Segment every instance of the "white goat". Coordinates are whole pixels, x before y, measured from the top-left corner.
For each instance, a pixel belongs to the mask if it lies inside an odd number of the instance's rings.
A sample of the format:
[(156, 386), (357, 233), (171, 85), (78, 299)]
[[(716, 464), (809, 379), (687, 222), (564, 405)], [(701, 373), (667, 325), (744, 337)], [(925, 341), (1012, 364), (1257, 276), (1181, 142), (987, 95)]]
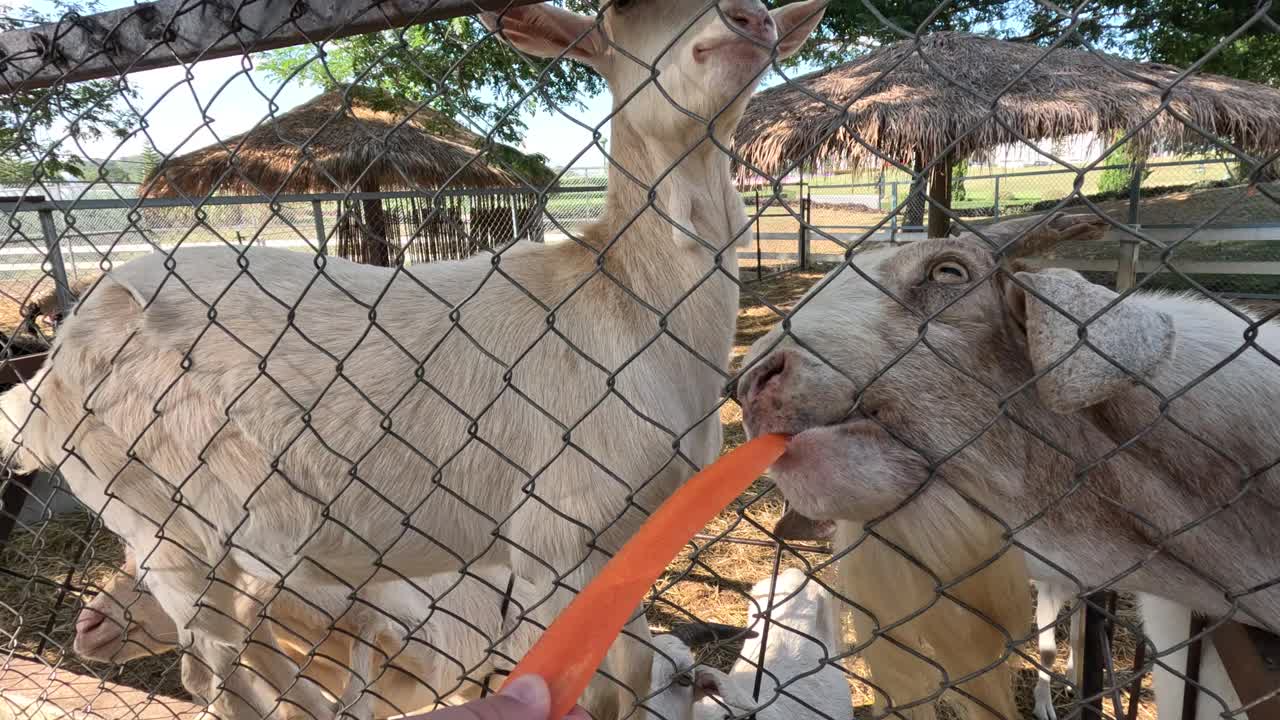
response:
[[(1097, 219), (1054, 216), (985, 229), (995, 246), (967, 237), (924, 241), (853, 259), (871, 281), (844, 267), (817, 285), (790, 322), (791, 338), (776, 329), (754, 346), (739, 391), (748, 433), (784, 432), (794, 435), (772, 474), (790, 502), (805, 515), (840, 521), (838, 548), (874, 519), (891, 512), (896, 532), (931, 538), (929, 552), (914, 553), (944, 581), (978, 569), (999, 550), (1011, 557), (1004, 528), (1018, 528), (1014, 541), (1085, 588), (1102, 586), (1175, 598), (1194, 610), (1272, 629), (1280, 627), (1280, 588), (1267, 583), (1280, 574), (1275, 458), (1280, 446), (1274, 408), (1280, 405), (1280, 328), (1237, 310), (1182, 295), (1140, 292), (1124, 298), (1065, 269), (1034, 271), (1009, 262), (1020, 251), (1039, 255), (1037, 245), (1107, 227)], [(996, 643), (938, 659), (949, 675), (1010, 656), (1008, 646), (1021, 632), (1028, 614), (985, 612), (999, 626)], [(887, 605), (897, 596), (899, 616), (923, 607), (901, 593), (903, 574), (925, 575), (894, 553), (868, 588), (865, 565), (852, 592), (879, 593)], [(902, 639), (914, 648), (945, 644), (988, 621), (968, 610), (966, 619), (932, 625)], [(929, 694), (929, 664), (902, 658), (896, 669), (870, 662), (879, 685), (882, 673), (900, 680), (913, 668), (927, 680), (898, 687), (907, 701)], [(1010, 687), (991, 687), (990, 701), (1012, 708)], [(998, 587), (1028, 589), (1010, 570)], [(921, 594), (934, 601), (936, 581), (928, 581)], [(988, 552), (955, 551), (966, 542)], [(964, 581), (983, 586), (985, 572)], [(981, 521), (956, 517), (957, 507)], [(1068, 582), (1059, 572), (1042, 580)], [(1079, 328), (1088, 319), (1086, 345)], [(1008, 248), (1002, 259), (991, 248)]]
[[(579, 242), (516, 245), (497, 256), (392, 269), (365, 266), (265, 248), (197, 248), (157, 254), (116, 267), (88, 292), (59, 330), (50, 365), (0, 401), (13, 430), (2, 434), (4, 456), (17, 452), (22, 467), (58, 465), (75, 493), (136, 549), (150, 589), (179, 627), (184, 684), (224, 718), (257, 717), (296, 706), (318, 718), (335, 710), (309, 683), (297, 683), (273, 661), (236, 663), (240, 654), (278, 656), (268, 632), (246, 647), (253, 624), (231, 613), (250, 576), (306, 596), (321, 586), (360, 587), (383, 565), (412, 578), (447, 571), (477, 559), (508, 564), (565, 606), (573, 589), (584, 585), (653, 508), (721, 448), (721, 426), (714, 410), (726, 375), (738, 303), (734, 244), (749, 225), (724, 152), (751, 92), (773, 58), (794, 54), (822, 16), (823, 0), (806, 0), (768, 12), (759, 0), (648, 0), (640, 6), (611, 2), (598, 19), (547, 4), (515, 7), (482, 20), (523, 53), (583, 62), (605, 77), (613, 93), (611, 167), (604, 213)], [(605, 662), (622, 683), (615, 693), (591, 693), (584, 703), (596, 717), (613, 717), (649, 685), (650, 655), (644, 643), (623, 639)], [(631, 629), (642, 640), (649, 630), (638, 615)], [(237, 670), (243, 665), (271, 670), (270, 677)], [(281, 706), (277, 688), (292, 688)]]

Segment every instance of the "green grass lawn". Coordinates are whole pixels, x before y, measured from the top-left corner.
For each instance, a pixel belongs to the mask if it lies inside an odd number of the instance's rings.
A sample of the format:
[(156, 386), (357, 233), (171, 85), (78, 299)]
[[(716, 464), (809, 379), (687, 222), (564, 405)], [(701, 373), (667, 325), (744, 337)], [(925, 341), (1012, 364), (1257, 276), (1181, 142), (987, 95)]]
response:
[[(1031, 195), (1037, 192), (1042, 198), (1064, 196), (1073, 189), (1077, 175), (1057, 165), (1010, 167), (969, 164), (966, 190), (971, 186), (977, 194), (993, 195), (994, 179), (976, 179), (990, 175), (1001, 175), (1001, 196), (1003, 201), (1006, 191), (1016, 195)], [(1143, 183), (1144, 187), (1155, 187), (1221, 180), (1229, 177), (1229, 167), (1220, 160), (1207, 156), (1185, 156), (1176, 161), (1203, 160), (1202, 165), (1159, 166), (1150, 168), (1150, 174)], [(805, 184), (811, 186), (814, 195), (827, 194), (861, 194), (874, 191), (873, 185), (879, 181), (879, 171), (866, 169), (852, 172), (847, 171), (828, 175), (804, 176)], [(905, 194), (911, 179), (909, 175), (895, 169), (884, 172), (886, 187), (898, 182), (899, 192)], [(1087, 172), (1081, 188), (1085, 194), (1095, 194), (1103, 170)], [(868, 186), (849, 190), (851, 184)]]

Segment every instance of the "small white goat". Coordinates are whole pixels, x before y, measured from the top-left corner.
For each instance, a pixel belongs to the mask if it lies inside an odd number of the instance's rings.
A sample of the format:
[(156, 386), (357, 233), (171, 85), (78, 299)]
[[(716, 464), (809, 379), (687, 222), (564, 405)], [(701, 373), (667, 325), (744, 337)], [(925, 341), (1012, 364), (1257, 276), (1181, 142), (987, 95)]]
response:
[[(1060, 613), (1075, 595), (1067, 585), (1042, 580), (1032, 580), (1037, 590), (1035, 621), (1039, 630), (1038, 641), (1039, 664), (1037, 681), (1034, 691), (1034, 714), (1038, 720), (1057, 720), (1056, 712), (1052, 700), (1051, 684), (1052, 676), (1051, 670), (1056, 661), (1058, 649), (1055, 634)], [(1076, 670), (1077, 655), (1082, 650), (1083, 636), (1083, 607), (1077, 606), (1071, 610), (1066, 673), (1074, 687), (1080, 687), (1080, 677)]]
[[(944, 580), (977, 570), (999, 551), (1022, 562), (1001, 532), (1018, 527), (1014, 540), (1087, 587), (1102, 586), (1175, 598), (1192, 609), (1273, 630), (1280, 627), (1280, 565), (1276, 458), (1280, 435), (1273, 408), (1280, 406), (1280, 328), (1241, 311), (1183, 295), (1139, 292), (1124, 298), (1067, 270), (1034, 270), (1015, 262), (1020, 251), (1036, 256), (1044, 241), (1099, 234), (1107, 224), (1098, 218), (1054, 216), (983, 229), (995, 246), (969, 237), (925, 241), (853, 258), (870, 280), (841, 267), (814, 288), (790, 321), (790, 338), (777, 329), (755, 343), (739, 388), (748, 433), (782, 432), (794, 435), (772, 474), (789, 501), (804, 515), (841, 521), (837, 549), (860, 534), (865, 523), (891, 511), (899, 535), (928, 538), (930, 546), (907, 549)], [(901, 638), (908, 646), (926, 647), (969, 636), (970, 629), (985, 625), (999, 641), (937, 659), (950, 676), (1009, 657), (1008, 645), (1026, 626), (1027, 611), (968, 614)], [(925, 607), (901, 594), (903, 574), (925, 575), (900, 556), (887, 554), (874, 584), (867, 583), (867, 564), (850, 568), (861, 575), (851, 593), (878, 593), (889, 607), (897, 594), (899, 614)], [(902, 658), (897, 670), (869, 661), (877, 682), (931, 671), (918, 659)], [(992, 596), (1030, 592), (1026, 580), (1012, 581), (1012, 567)], [(1012, 707), (1011, 688), (1004, 682), (988, 695), (995, 708)], [(928, 692), (918, 680), (901, 694), (908, 701)], [(986, 571), (964, 580), (980, 590)], [(921, 593), (936, 601), (934, 580)], [(980, 521), (956, 517), (957, 508)]]
[[(278, 710), (323, 718), (337, 709), (281, 668), (271, 634), (249, 637), (250, 618), (236, 615), (249, 576), (306, 596), (322, 587), (360, 587), (382, 565), (411, 578), (454, 570), (471, 561), (506, 563), (563, 607), (637, 528), (645, 515), (720, 451), (722, 430), (717, 413), (738, 312), (736, 244), (749, 226), (725, 151), (751, 92), (772, 61), (794, 54), (823, 16), (824, 0), (796, 2), (769, 12), (759, 0), (609, 2), (597, 18), (538, 3), (481, 15), (486, 26), (524, 54), (584, 63), (606, 78), (614, 98), (608, 191), (602, 216), (576, 243), (518, 243), (499, 255), (395, 269), (365, 266), (270, 248), (195, 248), (159, 253), (115, 267), (88, 291), (59, 330), (49, 366), (0, 400), (10, 430), (0, 434), (0, 451), (24, 469), (58, 465), (75, 494), (136, 550), (149, 587), (179, 628), (184, 685), (224, 718), (259, 718)], [(583, 702), (596, 717), (613, 718), (649, 687), (650, 651), (624, 635), (604, 665), (621, 683), (606, 696), (594, 691)], [(645, 640), (649, 631), (638, 612), (631, 633)], [(241, 664), (272, 671), (270, 678), (237, 670)]]
[[(747, 627), (757, 632), (756, 637), (747, 639), (727, 679), (708, 695), (720, 696), (726, 707), (720, 707), (709, 699), (701, 702), (699, 718), (720, 718), (754, 711), (759, 720), (850, 720), (854, 715), (847, 675), (835, 659), (845, 648), (839, 610), (831, 593), (798, 568), (789, 568), (778, 575), (775, 583), (771, 578), (760, 581), (751, 590), (752, 623)], [(763, 669), (758, 700), (753, 700), (758, 667)], [(766, 613), (770, 620), (766, 639), (764, 628)], [(773, 605), (769, 606), (771, 584), (773, 588)]]
[[(829, 661), (843, 645), (838, 614), (829, 593), (794, 567), (778, 575), (774, 596), (775, 604), (769, 608), (770, 580), (761, 581), (752, 590), (751, 610), (755, 618), (745, 635), (747, 639), (730, 673), (695, 663), (694, 656), (678, 634), (660, 635), (654, 639), (653, 690), (645, 705), (654, 717), (672, 720), (721, 720), (727, 717), (745, 717), (753, 714), (761, 720), (851, 720), (853, 714), (851, 695), (845, 673)], [(765, 648), (759, 700), (754, 697), (756, 669), (760, 667), (764, 613), (769, 612), (771, 623)]]

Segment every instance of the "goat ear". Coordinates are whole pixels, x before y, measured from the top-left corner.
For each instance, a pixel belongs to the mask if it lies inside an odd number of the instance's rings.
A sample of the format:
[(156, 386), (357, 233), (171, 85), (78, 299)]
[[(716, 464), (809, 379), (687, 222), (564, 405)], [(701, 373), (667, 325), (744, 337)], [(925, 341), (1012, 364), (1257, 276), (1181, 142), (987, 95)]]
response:
[(777, 50), (779, 59), (784, 59), (793, 55), (800, 49), (821, 20), (824, 14), (828, 0), (806, 0), (802, 2), (792, 3), (771, 11), (777, 30), (778, 39)]
[(595, 65), (605, 56), (607, 44), (595, 17), (579, 14), (548, 4), (510, 7), (501, 13), (485, 12), (480, 15), (481, 22), (511, 46), (531, 56), (551, 58), (563, 55), (588, 65)]
[[(1033, 369), (1039, 378), (1036, 385), (1041, 401), (1054, 412), (1070, 413), (1092, 406), (1137, 383), (1137, 379), (1149, 380), (1174, 353), (1175, 335), (1172, 317), (1130, 297), (1087, 324), (1087, 345), (1077, 346), (1081, 325), (1118, 297), (1115, 292), (1094, 284), (1072, 271), (1056, 269), (1038, 272), (1019, 272), (1014, 275), (1030, 292), (1010, 283), (1004, 296), (1012, 314), (1025, 326), (1027, 349)], [(1071, 316), (1051, 307), (1049, 302)]]

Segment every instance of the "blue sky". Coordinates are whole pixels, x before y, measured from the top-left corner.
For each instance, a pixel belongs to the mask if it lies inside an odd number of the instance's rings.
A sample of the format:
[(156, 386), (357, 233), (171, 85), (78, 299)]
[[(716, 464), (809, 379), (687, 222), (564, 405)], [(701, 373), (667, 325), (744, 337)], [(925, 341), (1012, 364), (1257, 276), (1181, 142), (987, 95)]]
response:
[[(270, 114), (272, 98), (278, 106), (277, 112), (286, 111), (315, 95), (320, 89), (293, 81), (284, 85), (251, 67), (248, 58), (232, 57), (203, 62), (189, 67), (167, 68), (132, 74), (129, 80), (140, 96), (132, 105), (146, 118), (146, 133), (159, 151), (166, 154), (187, 152), (247, 130)], [(591, 134), (557, 113), (540, 112), (524, 115), (529, 128), (525, 138), (526, 148), (542, 152), (558, 164), (569, 162), (582, 148), (590, 145)], [(84, 149), (93, 157), (131, 155), (142, 151), (145, 140), (141, 134), (116, 147), (119, 141), (108, 139), (90, 144)], [(608, 114), (609, 105), (607, 95), (588, 99), (586, 109), (566, 111), (583, 122), (598, 123)], [(579, 164), (598, 166), (604, 162), (594, 150), (592, 156)], [(482, 131), (488, 129), (472, 126), (473, 130)]]

